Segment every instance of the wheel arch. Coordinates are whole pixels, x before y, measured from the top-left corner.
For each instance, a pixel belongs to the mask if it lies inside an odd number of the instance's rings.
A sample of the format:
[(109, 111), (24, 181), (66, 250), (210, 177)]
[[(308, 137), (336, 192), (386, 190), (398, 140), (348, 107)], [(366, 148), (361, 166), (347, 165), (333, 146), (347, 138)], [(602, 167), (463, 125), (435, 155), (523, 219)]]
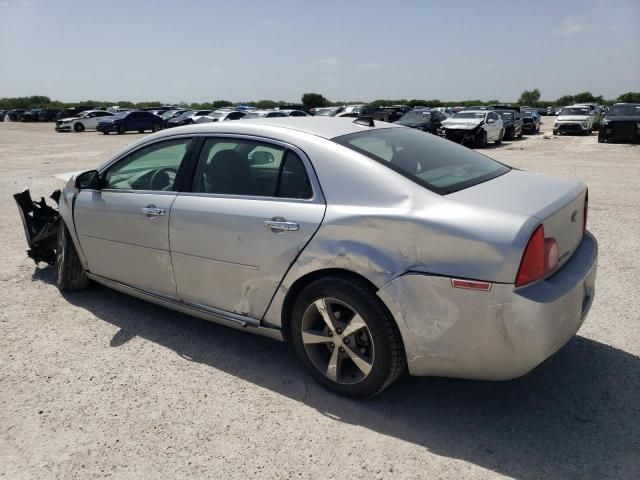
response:
[[(339, 277), (352, 279), (359, 282), (372, 293), (376, 295), (378, 288), (368, 279), (364, 276), (351, 270), (340, 268), (327, 268), (310, 272), (296, 279), (286, 293), (280, 313), (281, 327), (282, 334), (287, 342), (290, 338), (291, 314), (296, 300), (303, 289), (315, 281), (327, 277)], [(381, 304), (388, 310), (387, 306), (381, 300)], [(391, 312), (389, 312), (392, 318)]]

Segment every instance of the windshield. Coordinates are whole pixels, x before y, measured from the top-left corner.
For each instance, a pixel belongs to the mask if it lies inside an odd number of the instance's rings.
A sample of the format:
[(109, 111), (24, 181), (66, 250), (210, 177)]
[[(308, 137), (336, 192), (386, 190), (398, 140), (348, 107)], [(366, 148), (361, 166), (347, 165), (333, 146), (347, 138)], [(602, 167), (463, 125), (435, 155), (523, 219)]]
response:
[(189, 110), (173, 118), (176, 119), (183, 119), (192, 115), (196, 112), (195, 111)]
[(508, 172), (510, 168), (467, 148), (441, 138), (408, 128), (388, 128), (355, 133), (334, 138), (335, 142), (362, 154), (392, 169), (428, 189), (440, 194), (448, 194), (486, 181)]
[(431, 118), (431, 113), (427, 110), (423, 110), (421, 111), (410, 111), (404, 114), (399, 120), (401, 122), (429, 122)]
[(165, 119), (172, 118), (175, 114), (176, 116), (176, 111), (167, 111), (163, 113), (162, 113), (161, 117)]
[(501, 111), (499, 110), (494, 113), (496, 113), (502, 118), (506, 120), (510, 120), (514, 118), (513, 112), (507, 111)]
[(624, 105), (616, 105), (612, 106), (607, 115), (608, 116), (640, 116), (640, 104), (626, 104)]
[(482, 112), (468, 112), (464, 111), (456, 114), (451, 118), (458, 119), (484, 119), (486, 113)]
[(569, 107), (567, 108), (563, 108), (560, 114), (561, 115), (589, 115), (590, 111), (588, 107)]

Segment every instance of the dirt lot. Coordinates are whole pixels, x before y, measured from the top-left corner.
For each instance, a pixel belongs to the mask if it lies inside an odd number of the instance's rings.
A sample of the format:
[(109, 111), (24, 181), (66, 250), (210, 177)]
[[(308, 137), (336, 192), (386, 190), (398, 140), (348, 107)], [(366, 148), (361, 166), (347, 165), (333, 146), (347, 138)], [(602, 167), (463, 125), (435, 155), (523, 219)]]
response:
[[(590, 187), (589, 227), (601, 244), (595, 304), (578, 336), (546, 364), (522, 379), (501, 383), (405, 377), (375, 400), (359, 402), (339, 398), (318, 387), (302, 370), (288, 346), (175, 313), (95, 285), (81, 293), (61, 295), (54, 285), (52, 269), (36, 266), (25, 255), (26, 243), (11, 194), (29, 186), (35, 195), (47, 195), (60, 184), (53, 174), (92, 167), (141, 135), (56, 134), (51, 124), (0, 124), (0, 197), (5, 208), (0, 212), (0, 476), (7, 478), (314, 478), (521, 478), (640, 478), (640, 202), (640, 146), (598, 144), (596, 136), (555, 138), (545, 133), (486, 149), (487, 154), (518, 168), (584, 180)], [(549, 116), (542, 129), (550, 134)]]

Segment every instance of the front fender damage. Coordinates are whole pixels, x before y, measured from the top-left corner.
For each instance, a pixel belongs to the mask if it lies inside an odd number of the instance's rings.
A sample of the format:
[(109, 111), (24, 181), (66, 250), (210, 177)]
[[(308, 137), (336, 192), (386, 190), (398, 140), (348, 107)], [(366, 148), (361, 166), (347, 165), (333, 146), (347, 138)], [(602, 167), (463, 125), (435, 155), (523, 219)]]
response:
[[(34, 201), (28, 188), (22, 192), (13, 195), (17, 204), (23, 225), (28, 245), (27, 255), (34, 260), (36, 264), (40, 262), (44, 262), (50, 265), (54, 265), (56, 258), (56, 249), (58, 229), (60, 224), (60, 214), (58, 210), (46, 204), (44, 197), (39, 201)], [(51, 194), (50, 199), (59, 204), (61, 190), (56, 190)]]

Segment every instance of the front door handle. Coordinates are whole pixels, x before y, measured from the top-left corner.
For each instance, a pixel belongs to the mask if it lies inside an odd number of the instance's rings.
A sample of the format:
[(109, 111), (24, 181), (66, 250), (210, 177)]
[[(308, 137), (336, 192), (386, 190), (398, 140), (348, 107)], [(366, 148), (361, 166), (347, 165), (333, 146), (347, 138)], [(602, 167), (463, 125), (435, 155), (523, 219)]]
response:
[(158, 208), (153, 205), (148, 205), (150, 206), (144, 207), (141, 209), (142, 213), (148, 216), (149, 217), (161, 216), (165, 214), (165, 210), (161, 208)]
[(272, 230), (273, 231), (299, 231), (299, 224), (283, 220), (275, 220), (271, 219), (264, 221), (264, 227)]

